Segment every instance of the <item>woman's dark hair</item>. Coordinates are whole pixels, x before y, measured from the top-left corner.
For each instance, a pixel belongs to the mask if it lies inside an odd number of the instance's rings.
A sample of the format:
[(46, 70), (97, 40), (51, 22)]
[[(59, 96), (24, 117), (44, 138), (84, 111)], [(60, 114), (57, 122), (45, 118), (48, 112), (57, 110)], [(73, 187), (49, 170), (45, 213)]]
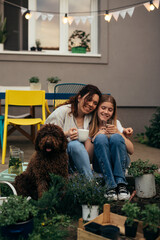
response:
[(96, 86), (89, 84), (85, 86), (75, 95), (76, 96), (70, 98), (65, 104), (71, 104), (71, 112), (72, 112), (74, 117), (77, 117), (78, 115), (78, 96), (84, 97), (87, 93), (88, 94), (85, 99), (86, 101), (91, 98), (94, 94), (96, 94), (100, 97), (98, 98), (101, 99), (102, 94), (99, 89)]

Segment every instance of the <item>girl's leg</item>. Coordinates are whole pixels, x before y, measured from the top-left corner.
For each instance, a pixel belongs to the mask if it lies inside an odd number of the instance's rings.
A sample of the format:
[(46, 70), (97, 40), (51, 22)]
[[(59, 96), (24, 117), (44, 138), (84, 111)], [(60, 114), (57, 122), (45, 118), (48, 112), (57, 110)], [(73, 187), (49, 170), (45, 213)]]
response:
[[(94, 156), (97, 158), (94, 158), (94, 161), (98, 161), (100, 167), (102, 171), (104, 178), (106, 184), (108, 189), (113, 189), (117, 187), (117, 185), (114, 179), (112, 167), (111, 162), (111, 158), (109, 146), (109, 141), (107, 136), (103, 134), (98, 134), (94, 141)], [(96, 172), (96, 169), (95, 170)]]
[(72, 141), (71, 141), (68, 143), (67, 150), (69, 157), (70, 166), (72, 167), (73, 165), (74, 164), (79, 173), (84, 174), (87, 178), (91, 179), (93, 176), (91, 169), (90, 164), (89, 156), (83, 144), (76, 140)]
[(113, 168), (113, 172), (115, 181), (118, 186), (117, 189), (118, 195), (118, 199), (121, 200), (128, 200), (130, 196), (130, 194), (127, 189), (126, 187), (127, 183), (125, 176), (125, 171), (128, 164), (129, 158), (127, 152), (124, 138), (119, 134), (112, 134), (110, 138), (110, 147), (112, 158)]
[(119, 134), (114, 134), (112, 135), (111, 135), (109, 140), (110, 144), (110, 149), (112, 158), (113, 168), (113, 173), (116, 184), (121, 184), (119, 183), (127, 184), (125, 176), (125, 172), (127, 164), (127, 152), (125, 142), (123, 137)]

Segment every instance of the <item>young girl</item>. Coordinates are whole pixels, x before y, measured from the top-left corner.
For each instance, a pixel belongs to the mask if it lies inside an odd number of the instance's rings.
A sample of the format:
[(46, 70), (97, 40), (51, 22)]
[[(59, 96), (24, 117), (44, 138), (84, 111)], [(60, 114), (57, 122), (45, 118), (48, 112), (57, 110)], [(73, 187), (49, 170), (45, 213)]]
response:
[(115, 99), (110, 95), (102, 95), (97, 111), (94, 113), (90, 127), (90, 139), (87, 140), (85, 146), (89, 154), (91, 160), (93, 160), (93, 167), (94, 171), (98, 172), (103, 174), (107, 189), (105, 197), (109, 200), (125, 200), (129, 199), (130, 195), (126, 187), (127, 184), (125, 176), (125, 171), (129, 164), (130, 160), (128, 154), (133, 154), (134, 149), (131, 141), (127, 138), (125, 136), (123, 132), (128, 133), (133, 129), (123, 129), (120, 123), (117, 119), (117, 108)]

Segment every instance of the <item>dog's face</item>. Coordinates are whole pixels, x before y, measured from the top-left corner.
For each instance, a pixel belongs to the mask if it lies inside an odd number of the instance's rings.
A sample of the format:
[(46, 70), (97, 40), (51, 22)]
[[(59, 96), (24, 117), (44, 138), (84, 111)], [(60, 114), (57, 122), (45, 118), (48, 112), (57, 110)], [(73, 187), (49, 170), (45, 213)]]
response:
[(43, 152), (43, 154), (48, 155), (52, 154), (53, 152), (55, 153), (62, 152), (66, 151), (67, 145), (67, 139), (62, 130), (59, 126), (52, 124), (45, 124), (47, 125), (43, 125), (39, 131), (38, 130), (37, 135), (35, 141), (35, 150), (38, 151)]

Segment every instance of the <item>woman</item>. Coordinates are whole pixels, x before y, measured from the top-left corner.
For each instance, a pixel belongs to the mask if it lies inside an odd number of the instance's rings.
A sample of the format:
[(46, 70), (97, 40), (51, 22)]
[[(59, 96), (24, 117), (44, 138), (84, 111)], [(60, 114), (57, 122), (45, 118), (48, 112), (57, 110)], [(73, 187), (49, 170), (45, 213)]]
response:
[(101, 93), (99, 89), (95, 86), (91, 85), (86, 85), (79, 91), (77, 95), (69, 99), (64, 105), (60, 106), (54, 111), (52, 113), (46, 120), (45, 124), (53, 123), (61, 127), (69, 141), (67, 148), (68, 156), (69, 154), (69, 160), (70, 166), (74, 171), (74, 165), (78, 171), (83, 174), (88, 178), (92, 178), (92, 172), (90, 166), (90, 162), (88, 154), (84, 146), (84, 144), (78, 141), (78, 129), (80, 128), (89, 129), (89, 124), (92, 118), (92, 114), (98, 106), (99, 101), (101, 97)]
[[(120, 123), (117, 119), (117, 111), (116, 102), (114, 98), (110, 95), (103, 95), (100, 101), (99, 106), (97, 110), (94, 114), (90, 126), (90, 139), (86, 140), (85, 146), (89, 154), (91, 159), (93, 158), (93, 169), (97, 172), (102, 173), (107, 187), (107, 191), (105, 197), (111, 200), (125, 200), (129, 199), (130, 195), (126, 187), (127, 183), (125, 177), (125, 171), (128, 166), (130, 160), (128, 154), (133, 154), (134, 149), (132, 143), (129, 139), (125, 137), (123, 131), (129, 135), (132, 130), (131, 128), (127, 129), (123, 129)], [(110, 121), (111, 125), (106, 123)]]

